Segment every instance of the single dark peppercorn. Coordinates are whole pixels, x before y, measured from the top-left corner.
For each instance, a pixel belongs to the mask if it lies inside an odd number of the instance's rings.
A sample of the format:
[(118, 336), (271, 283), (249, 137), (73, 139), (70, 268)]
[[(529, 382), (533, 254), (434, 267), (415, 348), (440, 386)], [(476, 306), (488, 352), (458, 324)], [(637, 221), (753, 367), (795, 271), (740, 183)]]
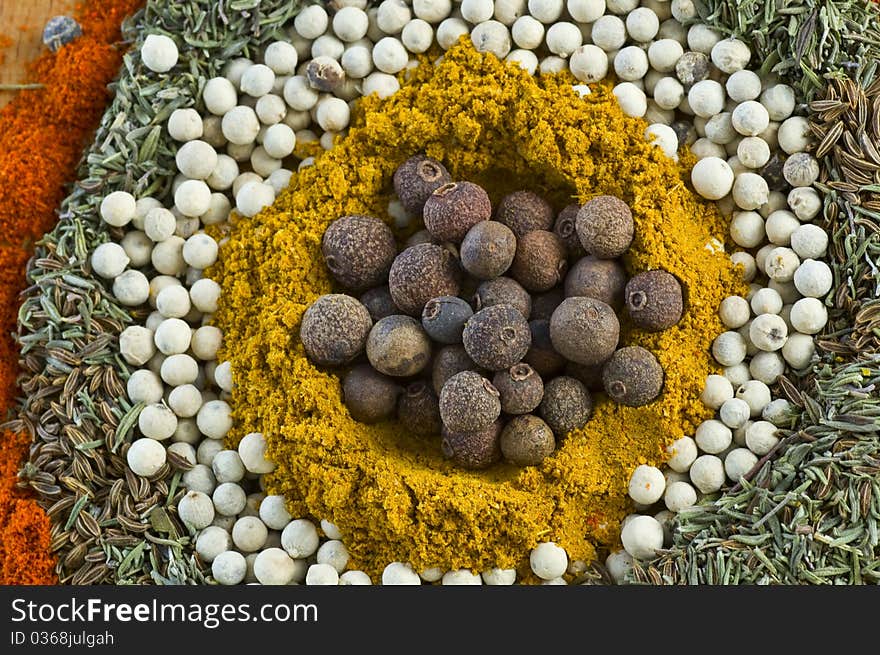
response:
[(569, 258), (576, 259), (585, 255), (586, 253), (579, 239), (576, 228), (576, 221), (577, 215), (580, 209), (580, 205), (575, 204), (571, 204), (559, 212), (554, 223), (553, 232), (560, 237), (565, 245)]
[(416, 155), (409, 158), (397, 168), (393, 176), (393, 184), (395, 192), (408, 213), (415, 215), (420, 215), (428, 198), (436, 189), (452, 181), (451, 177), (446, 168), (438, 161), (423, 155)]
[(448, 250), (434, 244), (420, 244), (406, 249), (398, 255), (391, 266), (388, 278), (390, 292), (394, 302), (404, 313), (420, 317), (425, 304), (431, 299), (441, 296), (458, 296), (461, 275), (459, 267), (454, 255)]
[(681, 286), (674, 276), (664, 270), (653, 270), (640, 273), (627, 282), (625, 293), (627, 309), (635, 325), (648, 331), (661, 331), (678, 323), (683, 314), (683, 299)]
[(530, 319), (537, 320), (549, 320), (552, 314), (565, 298), (564, 290), (561, 285), (541, 294), (537, 294), (532, 297)]
[(540, 230), (533, 230), (519, 238), (513, 262), (511, 266), (511, 276), (526, 289), (532, 292), (544, 292), (551, 289), (563, 280), (568, 269), (567, 252), (564, 243), (561, 238), (552, 232)]
[(784, 154), (779, 151), (774, 151), (766, 164), (760, 169), (759, 173), (766, 181), (771, 191), (783, 191), (789, 186), (785, 179), (783, 171), (786, 158)]
[(46, 46), (53, 52), (57, 52), (61, 47), (73, 41), (82, 35), (82, 29), (79, 23), (73, 18), (69, 16), (55, 16), (46, 22), (42, 35), (42, 42)]
[(310, 86), (314, 89), (324, 92), (332, 92), (341, 84), (345, 81), (345, 73), (340, 64), (335, 60), (328, 56), (318, 56), (309, 61), (306, 67), (306, 77)]
[(372, 326), (372, 320), (368, 311), (359, 301), (350, 296), (342, 294), (329, 294), (320, 297), (304, 311), (300, 331), (300, 338), (309, 359), (315, 364), (327, 366), (339, 366), (349, 362), (362, 353)]
[(372, 328), (366, 343), (367, 358), (374, 368), (384, 374), (397, 377), (405, 377), (417, 374), (428, 365), (431, 355), (431, 341), (417, 320), (411, 317), (402, 315), (393, 315), (380, 320)]
[(693, 144), (697, 137), (696, 131), (691, 121), (685, 120), (679, 120), (673, 122), (670, 126), (676, 134), (679, 148)]
[(567, 359), (582, 364), (598, 364), (608, 359), (617, 347), (620, 329), (618, 319), (613, 309), (602, 301), (585, 297), (571, 297), (562, 302), (553, 314), (550, 321), (550, 334), (552, 343), (557, 352)]
[(368, 310), (374, 322), (391, 315), (398, 314), (401, 312), (394, 303), (387, 285), (386, 286), (376, 287), (365, 292), (361, 295), (359, 300)]
[(646, 405), (658, 397), (662, 389), (664, 377), (664, 373), (661, 365), (652, 353), (639, 346), (631, 346), (618, 349), (605, 365), (603, 371), (603, 385), (610, 398), (621, 404), (635, 407)]
[(554, 452), (556, 443), (553, 431), (545, 421), (533, 415), (525, 414), (511, 419), (503, 429), (500, 438), (500, 446), (503, 457), (514, 464), (521, 466), (536, 466), (541, 464), (543, 460)]
[(403, 427), (410, 433), (423, 436), (440, 434), (442, 426), (439, 409), (439, 402), (437, 396), (423, 380), (411, 384), (407, 387), (405, 393), (401, 394), (398, 403), (398, 419)]
[(683, 54), (676, 63), (675, 70), (676, 76), (683, 86), (686, 92), (696, 83), (709, 77), (711, 66), (710, 58), (704, 53), (692, 51), (688, 51)]
[(588, 422), (592, 412), (593, 403), (591, 395), (585, 386), (579, 381), (571, 377), (561, 376), (549, 381), (545, 386), (543, 399), (540, 405), (540, 414), (556, 435), (560, 437), (573, 430), (581, 428)]
[(497, 207), (495, 219), (509, 227), (514, 233), (518, 239), (530, 232), (536, 230), (548, 231), (552, 229), (554, 218), (554, 213), (552, 207), (545, 199), (530, 191), (517, 191), (503, 197)]
[(485, 429), (499, 417), (501, 410), (499, 393), (489, 380), (478, 373), (470, 371), (464, 371), (453, 376), (444, 385), (439, 396), (439, 408), (442, 422), (451, 432), (475, 432)]
[(614, 259), (625, 253), (633, 240), (634, 232), (634, 223), (631, 211), (626, 203), (614, 196), (603, 195), (595, 197), (583, 205), (576, 218), (576, 228), (581, 243), (587, 252), (599, 259)]
[(375, 423), (391, 417), (394, 413), (401, 390), (399, 386), (391, 379), (374, 370), (371, 366), (365, 364), (357, 366), (347, 373), (343, 380), (343, 395), (345, 404), (353, 419), (365, 423)]
[(565, 293), (566, 297), (579, 296), (595, 298), (609, 305), (617, 311), (623, 307), (624, 301), (624, 292), (627, 282), (627, 275), (623, 266), (618, 260), (610, 259), (598, 259), (592, 256), (587, 256), (580, 259), (571, 269), (565, 279)]
[(482, 430), (471, 432), (454, 432), (443, 426), (441, 448), (444, 455), (459, 467), (471, 470), (485, 469), (501, 460), (502, 456), (499, 443), (503, 422), (498, 420)]
[(517, 281), (507, 277), (501, 277), (485, 281), (479, 284), (473, 299), (474, 308), (478, 311), (493, 306), (502, 304), (511, 306), (518, 310), (523, 317), (527, 319), (530, 317), (532, 300), (530, 295)]
[(461, 343), (464, 326), (467, 321), (473, 314), (473, 310), (467, 302), (455, 296), (445, 296), (436, 298), (427, 302), (422, 313), (422, 326), (430, 337), (436, 341), (445, 344)]
[(423, 216), (426, 229), (437, 239), (454, 243), (460, 243), (471, 228), (479, 222), (490, 220), (492, 212), (489, 196), (483, 188), (473, 183), (466, 182), (449, 183), (437, 188), (425, 202)]
[(550, 335), (550, 320), (539, 319), (530, 321), (529, 326), (531, 334), (531, 343), (529, 349), (522, 361), (531, 366), (543, 379), (549, 379), (562, 371), (567, 361), (554, 349)]
[(496, 372), (493, 378), (493, 383), (500, 395), (502, 411), (508, 414), (524, 414), (532, 411), (539, 405), (543, 396), (543, 381), (536, 371), (527, 364), (519, 363), (506, 370)]
[(351, 215), (337, 219), (326, 229), (322, 241), (322, 251), (326, 265), (333, 277), (345, 288), (355, 291), (360, 291), (383, 284), (386, 280), (391, 266), (397, 254), (397, 248), (392, 231), (383, 221), (375, 217), (360, 215)]
[(441, 348), (436, 354), (433, 361), (431, 378), (434, 391), (438, 395), (447, 381), (456, 374), (465, 371), (480, 371), (480, 369), (467, 353), (462, 345), (456, 344)]
[(494, 371), (506, 369), (519, 362), (525, 355), (530, 345), (531, 335), (527, 321), (518, 310), (508, 305), (495, 305), (479, 311), (472, 316), (465, 325), (462, 338), (464, 347), (471, 359), (483, 368)]
[(512, 230), (508, 227), (496, 221), (481, 221), (470, 229), (461, 244), (460, 255), (462, 266), (467, 272), (479, 279), (487, 280), (501, 276), (510, 266), (513, 261), (517, 246), (517, 241)]

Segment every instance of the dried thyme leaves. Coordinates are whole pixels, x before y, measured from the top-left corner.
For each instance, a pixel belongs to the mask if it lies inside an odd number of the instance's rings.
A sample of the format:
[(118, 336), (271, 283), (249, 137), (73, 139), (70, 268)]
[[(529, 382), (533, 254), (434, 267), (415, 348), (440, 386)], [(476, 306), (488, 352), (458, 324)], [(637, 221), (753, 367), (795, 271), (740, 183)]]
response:
[(80, 181), (62, 205), (58, 226), (40, 242), (27, 270), (29, 285), (19, 315), (23, 399), (20, 418), (8, 424), (11, 429), (28, 431), (34, 442), (29, 460), (21, 470), (22, 483), (32, 488), (53, 522), (52, 550), (57, 556), (59, 582), (74, 584), (203, 584), (203, 563), (194, 555), (191, 536), (176, 515), (176, 502), (182, 495), (181, 478), (188, 465), (175, 457), (150, 479), (138, 477), (127, 468), (125, 456), (141, 406), (128, 404), (124, 384), (131, 372), (118, 354), (118, 336), (127, 324), (145, 317), (118, 305), (105, 286), (90, 273), (89, 254), (98, 245), (111, 239), (110, 228), (97, 217), (101, 198), (115, 190), (166, 200), (174, 173), (174, 146), (165, 140), (164, 124), (173, 109), (195, 105), (201, 89), (231, 56), (247, 56), (293, 18), (299, 3), (279, 0), (197, 1), (182, 3), (154, 0), (123, 26), (126, 43), (145, 38), (147, 31), (169, 34), (186, 42), (176, 74), (160, 81), (141, 67), (137, 46), (126, 55), (113, 102), (107, 110), (80, 170)]

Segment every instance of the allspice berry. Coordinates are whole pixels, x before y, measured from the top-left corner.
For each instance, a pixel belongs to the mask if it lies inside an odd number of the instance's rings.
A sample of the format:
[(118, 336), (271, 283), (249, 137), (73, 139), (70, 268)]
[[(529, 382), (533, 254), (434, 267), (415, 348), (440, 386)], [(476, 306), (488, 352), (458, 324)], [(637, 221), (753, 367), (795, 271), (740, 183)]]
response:
[(422, 314), (422, 326), (431, 338), (443, 344), (461, 343), (464, 326), (467, 321), (473, 314), (473, 310), (467, 302), (455, 296), (444, 296), (427, 301)]
[(553, 227), (553, 232), (562, 239), (568, 253), (569, 258), (576, 259), (583, 257), (586, 253), (579, 239), (576, 228), (576, 223), (577, 215), (580, 209), (580, 205), (572, 204), (560, 211), (555, 220)]
[(526, 363), (519, 363), (506, 370), (496, 372), (493, 378), (493, 384), (500, 394), (501, 406), (502, 411), (508, 414), (525, 414), (537, 408), (543, 397), (543, 381), (536, 371)]
[(398, 419), (403, 427), (412, 434), (423, 436), (440, 434), (442, 425), (439, 410), (439, 402), (436, 395), (425, 381), (417, 381), (407, 386), (405, 392), (401, 394), (398, 403)]
[(482, 280), (489, 280), (503, 275), (510, 267), (513, 261), (517, 246), (517, 241), (512, 229), (496, 221), (481, 221), (472, 227), (465, 236), (460, 248), (460, 256), (462, 267), (473, 276)]
[(571, 431), (583, 427), (588, 422), (592, 412), (593, 404), (591, 395), (585, 386), (576, 379), (561, 375), (545, 384), (544, 397), (540, 405), (540, 413), (542, 417), (556, 435), (561, 437)]
[(460, 271), (454, 255), (448, 250), (432, 244), (420, 244), (406, 249), (395, 258), (390, 270), (388, 278), (390, 293), (394, 302), (404, 313), (420, 317), (425, 304), (431, 299), (441, 296), (458, 296), (460, 280)]
[(443, 387), (439, 396), (439, 407), (441, 419), (445, 427), (452, 432), (475, 432), (486, 429), (499, 417), (501, 410), (499, 393), (488, 379), (476, 372), (464, 371), (450, 378)]
[(466, 323), (462, 337), (465, 350), (477, 365), (492, 371), (507, 369), (520, 361), (525, 355), (530, 345), (531, 335), (527, 321), (519, 311), (508, 305), (494, 305), (477, 312)]
[(343, 392), (344, 402), (352, 417), (357, 421), (365, 423), (375, 423), (386, 419), (392, 416), (396, 408), (401, 389), (394, 381), (378, 372), (368, 365), (364, 364), (355, 367), (344, 376), (343, 383)]
[(536, 466), (542, 463), (545, 458), (554, 452), (556, 445), (554, 433), (545, 421), (533, 415), (525, 414), (511, 419), (503, 429), (500, 438), (500, 447), (504, 458), (517, 465), (524, 466)]
[(544, 292), (551, 289), (563, 280), (568, 269), (567, 252), (564, 243), (557, 235), (552, 232), (541, 230), (535, 230), (527, 233), (519, 238), (513, 262), (511, 266), (511, 276), (526, 289), (533, 292)]
[(604, 367), (604, 363), (589, 365), (579, 364), (572, 362), (568, 362), (565, 366), (565, 375), (575, 378), (583, 384), (591, 392), (603, 391), (602, 371)]
[(377, 322), (370, 331), (366, 344), (367, 357), (371, 365), (378, 371), (387, 375), (398, 377), (404, 377), (417, 374), (428, 365), (431, 355), (431, 341), (418, 321), (409, 316), (399, 315), (392, 315)]
[(452, 181), (451, 177), (443, 164), (436, 160), (423, 155), (416, 155), (409, 158), (397, 168), (393, 176), (393, 184), (395, 192), (408, 213), (414, 215), (420, 215), (428, 198), (436, 189)]
[(359, 301), (350, 296), (342, 294), (329, 294), (320, 297), (304, 311), (300, 331), (300, 338), (309, 359), (316, 364), (326, 366), (338, 366), (348, 363), (363, 352), (372, 326), (372, 320), (368, 311)]
[(634, 407), (643, 406), (656, 399), (662, 389), (664, 376), (662, 367), (653, 354), (640, 346), (629, 346), (617, 350), (605, 365), (603, 371), (603, 385), (610, 398), (621, 404)]
[(460, 243), (472, 227), (480, 222), (490, 220), (492, 212), (491, 203), (488, 195), (482, 187), (470, 182), (447, 183), (437, 188), (425, 202), (423, 213), (425, 227), (434, 237), (444, 242)]
[(499, 441), (503, 424), (501, 420), (497, 420), (487, 427), (481, 430), (472, 432), (455, 432), (444, 426), (442, 432), (441, 448), (444, 455), (456, 465), (464, 469), (477, 470), (487, 468), (501, 459), (501, 453)]
[(500, 277), (485, 281), (478, 286), (473, 299), (473, 305), (477, 311), (493, 306), (502, 304), (511, 306), (518, 310), (525, 319), (530, 318), (532, 301), (530, 294), (516, 281), (508, 277)]
[(617, 258), (626, 252), (632, 242), (634, 234), (634, 223), (631, 211), (626, 203), (614, 196), (603, 195), (596, 197), (585, 203), (578, 213), (576, 220), (576, 228), (581, 244), (587, 252), (598, 258), (605, 259)]
[(596, 299), (584, 297), (573, 297), (565, 299), (554, 312), (550, 321), (550, 337), (555, 350), (567, 359), (580, 364), (599, 364), (607, 360), (617, 348), (620, 330), (619, 321), (614, 311), (608, 304)]
[(566, 364), (566, 360), (554, 349), (550, 335), (550, 324), (549, 320), (540, 319), (529, 321), (529, 326), (531, 334), (531, 342), (530, 347), (522, 361), (529, 365), (544, 379), (549, 379), (562, 371)]
[(368, 310), (374, 322), (391, 315), (398, 314), (401, 312), (394, 303), (387, 285), (385, 286), (375, 287), (365, 292), (360, 296), (359, 300)]
[(549, 320), (552, 314), (565, 298), (565, 295), (562, 286), (557, 286), (549, 291), (532, 297), (530, 319), (535, 320)]
[(598, 259), (592, 256), (587, 256), (580, 259), (571, 269), (565, 279), (565, 297), (580, 296), (590, 297), (602, 301), (618, 311), (624, 306), (624, 292), (627, 282), (627, 275), (623, 265), (616, 259)]
[(447, 381), (456, 374), (465, 371), (479, 371), (479, 367), (469, 356), (461, 344), (442, 347), (436, 354), (433, 361), (431, 378), (434, 391), (438, 395)]
[(548, 231), (552, 229), (554, 218), (554, 213), (552, 207), (545, 199), (530, 191), (523, 190), (511, 193), (503, 197), (497, 207), (495, 219), (510, 228), (518, 239), (533, 230), (541, 230)]
[(680, 321), (683, 311), (683, 298), (681, 286), (674, 276), (664, 270), (653, 270), (639, 273), (626, 284), (625, 293), (627, 310), (636, 326), (649, 331), (660, 331), (671, 327)]
[(386, 280), (392, 263), (397, 255), (396, 243), (391, 229), (379, 218), (361, 215), (350, 215), (335, 220), (325, 231), (322, 241), (322, 252), (326, 266), (336, 281), (348, 290), (360, 291), (383, 284)]

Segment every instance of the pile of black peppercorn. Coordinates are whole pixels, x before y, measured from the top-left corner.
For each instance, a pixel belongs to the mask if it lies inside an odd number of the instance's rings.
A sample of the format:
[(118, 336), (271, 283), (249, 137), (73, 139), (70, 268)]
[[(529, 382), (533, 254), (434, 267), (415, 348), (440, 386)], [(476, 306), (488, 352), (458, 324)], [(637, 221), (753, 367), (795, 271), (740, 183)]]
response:
[(442, 435), (442, 453), (462, 468), (481, 469), (503, 459), (521, 466), (540, 464), (568, 432), (584, 426), (591, 417), (594, 392), (603, 392), (620, 405), (642, 406), (658, 398), (665, 376), (656, 356), (640, 346), (621, 346), (619, 313), (626, 312), (634, 328), (657, 332), (677, 324), (684, 312), (682, 290), (676, 278), (662, 269), (642, 272), (629, 279), (620, 259), (634, 239), (634, 221), (628, 204), (613, 196), (597, 196), (582, 206), (570, 205), (556, 213), (547, 201), (531, 191), (518, 191), (503, 197), (494, 210), (486, 190), (469, 181), (454, 182), (442, 163), (419, 154), (400, 165), (393, 177), (394, 190), (406, 211), (423, 219), (425, 228), (410, 237), (399, 252), (392, 229), (380, 218), (360, 215), (344, 216), (333, 222), (323, 236), (322, 251), (327, 268), (346, 293), (323, 295), (306, 310), (299, 335), (309, 358), (318, 365), (343, 368), (344, 401), (354, 419), (370, 424), (396, 417), (407, 431), (420, 435)]

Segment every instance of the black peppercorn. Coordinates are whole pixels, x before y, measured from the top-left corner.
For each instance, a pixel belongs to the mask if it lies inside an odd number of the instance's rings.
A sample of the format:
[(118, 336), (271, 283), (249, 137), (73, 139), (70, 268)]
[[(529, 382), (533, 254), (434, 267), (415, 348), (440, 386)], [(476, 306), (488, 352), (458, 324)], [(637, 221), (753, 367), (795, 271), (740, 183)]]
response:
[(556, 351), (569, 360), (582, 364), (598, 364), (608, 359), (617, 347), (620, 331), (618, 318), (612, 308), (604, 302), (592, 298), (582, 297), (566, 298), (554, 312), (550, 321), (550, 334), (552, 343)]
[(479, 284), (473, 299), (474, 308), (478, 311), (493, 306), (502, 304), (511, 306), (518, 310), (524, 318), (528, 319), (531, 312), (531, 295), (516, 281), (507, 277), (501, 277), (485, 281)]
[(443, 454), (455, 464), (465, 469), (476, 470), (487, 468), (501, 459), (501, 452), (499, 444), (500, 435), (503, 423), (498, 420), (485, 428), (474, 432), (457, 432), (449, 430), (446, 426), (443, 426), (441, 447)]
[(479, 311), (472, 316), (465, 325), (462, 339), (464, 347), (471, 359), (480, 366), (489, 370), (496, 371), (508, 368), (519, 362), (527, 352), (531, 341), (531, 335), (527, 321), (520, 312), (508, 305), (495, 305)]
[(368, 310), (374, 322), (391, 315), (399, 314), (400, 310), (396, 307), (390, 294), (388, 286), (376, 287), (365, 292), (360, 296), (359, 300)]
[(497, 207), (495, 219), (509, 227), (514, 233), (518, 239), (530, 232), (536, 230), (550, 231), (553, 225), (554, 213), (551, 206), (545, 199), (530, 191), (517, 191), (503, 197)]
[(462, 266), (467, 272), (479, 279), (486, 280), (498, 277), (508, 269), (513, 261), (517, 245), (517, 240), (510, 228), (496, 221), (482, 221), (473, 226), (468, 232), (461, 244), (460, 255)]
[(300, 330), (300, 338), (309, 359), (315, 364), (329, 366), (338, 366), (349, 362), (362, 353), (372, 326), (372, 320), (368, 311), (359, 301), (350, 296), (342, 294), (329, 294), (320, 297), (304, 312)]
[(478, 223), (491, 219), (491, 203), (487, 193), (482, 187), (470, 182), (447, 183), (436, 189), (424, 204), (423, 216), (426, 229), (437, 239), (454, 243), (460, 243), (471, 228)]
[(425, 304), (431, 299), (441, 296), (454, 296), (458, 295), (461, 274), (455, 256), (448, 250), (432, 244), (420, 244), (406, 249), (395, 258), (388, 276), (389, 289), (394, 302), (404, 313), (420, 317)]
[(440, 434), (442, 425), (439, 410), (439, 402), (437, 397), (424, 381), (419, 381), (411, 384), (407, 387), (405, 393), (401, 394), (398, 403), (398, 419), (403, 427), (412, 434), (421, 435), (433, 435)]
[(580, 209), (580, 205), (574, 204), (569, 205), (559, 212), (554, 223), (553, 232), (560, 237), (565, 245), (569, 258), (576, 259), (585, 255), (586, 253), (578, 237), (576, 227), (576, 221), (577, 215)]
[(404, 377), (417, 374), (428, 365), (431, 355), (431, 341), (418, 322), (411, 317), (402, 315), (392, 315), (377, 322), (370, 331), (366, 344), (367, 358), (374, 368), (384, 374), (397, 377)]
[(678, 323), (683, 314), (683, 300), (681, 286), (674, 276), (663, 270), (652, 270), (638, 274), (627, 283), (625, 292), (627, 309), (635, 325), (648, 331), (661, 331)]
[(427, 198), (438, 188), (451, 181), (451, 177), (443, 164), (436, 160), (422, 155), (415, 155), (407, 160), (397, 168), (393, 176), (393, 182), (394, 190), (407, 212), (413, 215), (421, 215)]
[(493, 378), (493, 384), (500, 394), (501, 406), (502, 411), (508, 414), (524, 414), (532, 411), (539, 405), (543, 396), (543, 382), (537, 372), (529, 364), (519, 363), (506, 370), (496, 372)]
[(779, 151), (774, 151), (765, 165), (760, 169), (759, 173), (766, 181), (771, 191), (784, 191), (788, 185), (784, 175), (784, 166), (786, 159), (784, 155)]
[(438, 351), (434, 358), (432, 368), (432, 384), (434, 391), (438, 395), (447, 381), (456, 374), (465, 371), (480, 371), (479, 367), (469, 356), (462, 345), (457, 344), (444, 347)]
[(595, 298), (609, 305), (617, 311), (621, 309), (624, 303), (624, 291), (627, 281), (626, 271), (618, 260), (610, 259), (598, 259), (592, 256), (586, 256), (579, 260), (571, 269), (565, 279), (565, 293), (566, 297), (579, 296)]
[(562, 376), (549, 381), (545, 386), (543, 399), (540, 405), (540, 414), (556, 435), (561, 437), (571, 431), (583, 427), (588, 422), (592, 412), (593, 403), (590, 393), (582, 383), (572, 377)]
[(534, 230), (520, 237), (517, 244), (516, 251), (511, 268), (511, 276), (526, 289), (533, 292), (544, 292), (550, 290), (564, 279), (568, 266), (566, 249), (562, 239), (552, 232), (540, 230)]
[(550, 320), (530, 320), (529, 325), (531, 336), (531, 342), (529, 350), (523, 358), (523, 362), (530, 365), (543, 379), (548, 379), (558, 374), (565, 367), (566, 361), (553, 347), (550, 335)]
[(500, 447), (504, 458), (513, 463), (520, 466), (536, 466), (541, 464), (543, 460), (554, 452), (556, 444), (553, 432), (545, 421), (533, 415), (527, 414), (512, 418), (503, 429), (500, 438)]
[(618, 257), (626, 252), (632, 242), (634, 234), (634, 223), (631, 211), (625, 202), (614, 196), (603, 195), (595, 197), (583, 205), (579, 211), (576, 220), (576, 229), (581, 243), (587, 252), (599, 259), (612, 259)]
[(364, 364), (355, 367), (345, 375), (343, 382), (343, 395), (345, 404), (353, 419), (365, 423), (375, 423), (388, 418), (394, 413), (400, 393), (400, 387), (392, 380), (374, 370), (371, 366)]
[(422, 326), (431, 338), (443, 344), (461, 343), (464, 326), (468, 319), (473, 315), (473, 311), (469, 304), (460, 298), (453, 296), (444, 296), (427, 301), (422, 314)]
[(634, 407), (646, 405), (658, 397), (663, 385), (664, 373), (661, 365), (652, 353), (639, 346), (629, 346), (617, 350), (603, 368), (603, 385), (610, 398), (621, 404)]
[(439, 396), (439, 406), (442, 423), (452, 432), (475, 432), (485, 429), (499, 417), (501, 410), (499, 393), (488, 379), (476, 372), (464, 371), (453, 376), (444, 385)]
[(350, 215), (335, 220), (325, 231), (322, 241), (322, 253), (327, 267), (332, 275), (343, 287), (355, 291), (360, 291), (383, 284), (386, 280), (392, 263), (398, 253), (392, 230), (379, 218), (361, 215)]

